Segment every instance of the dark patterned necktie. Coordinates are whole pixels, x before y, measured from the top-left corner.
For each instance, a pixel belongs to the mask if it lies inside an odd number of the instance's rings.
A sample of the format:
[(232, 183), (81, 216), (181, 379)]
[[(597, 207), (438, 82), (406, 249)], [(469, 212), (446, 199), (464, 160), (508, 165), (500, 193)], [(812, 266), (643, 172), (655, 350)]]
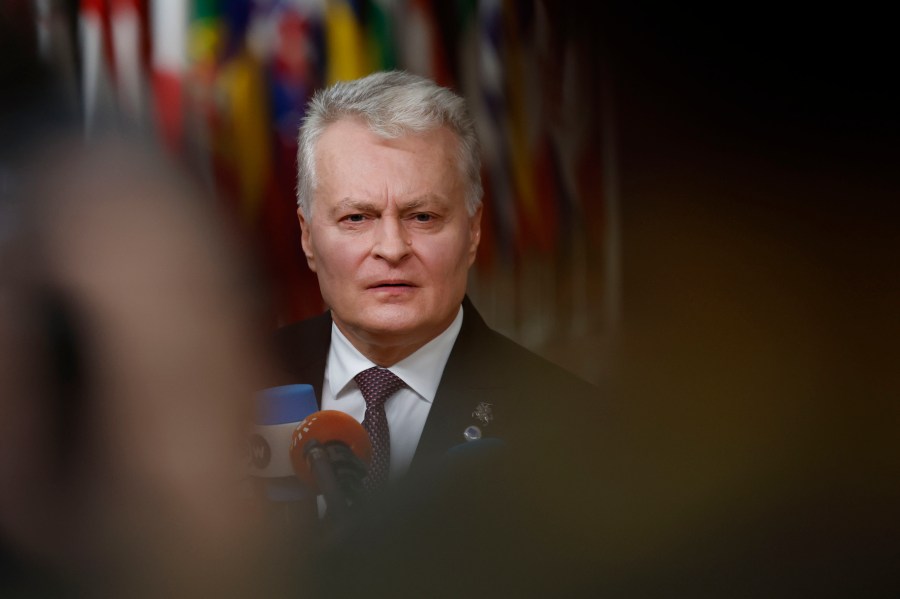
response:
[(385, 368), (373, 367), (357, 374), (354, 378), (363, 396), (367, 407), (362, 425), (369, 434), (372, 443), (373, 455), (368, 474), (363, 481), (366, 490), (372, 492), (383, 486), (388, 477), (390, 466), (390, 432), (383, 404), (388, 398), (405, 385), (401, 379)]

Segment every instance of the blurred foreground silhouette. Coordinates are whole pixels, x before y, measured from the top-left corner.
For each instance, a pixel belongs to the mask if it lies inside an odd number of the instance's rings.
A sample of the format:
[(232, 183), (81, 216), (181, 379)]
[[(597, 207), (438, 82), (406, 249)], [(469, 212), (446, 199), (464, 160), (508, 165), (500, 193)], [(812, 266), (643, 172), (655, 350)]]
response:
[(240, 259), (221, 231), (216, 212), (150, 152), (123, 141), (110, 140), (89, 148), (69, 140), (47, 145), (18, 173), (16, 193), (23, 201), (4, 206), (19, 226), (3, 241), (0, 334), (0, 435), (5, 449), (0, 453), (0, 523), (4, 538), (86, 591), (153, 595), (233, 591), (252, 561), (258, 536), (240, 489), (243, 440), (250, 417), (248, 400), (260, 385), (264, 354), (246, 281), (238, 277)]

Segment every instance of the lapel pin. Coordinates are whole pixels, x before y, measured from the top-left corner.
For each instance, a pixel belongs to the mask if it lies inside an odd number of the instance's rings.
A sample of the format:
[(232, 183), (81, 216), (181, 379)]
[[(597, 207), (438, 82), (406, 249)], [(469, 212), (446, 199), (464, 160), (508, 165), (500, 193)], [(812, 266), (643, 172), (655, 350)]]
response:
[(483, 435), (480, 427), (486, 427), (493, 421), (492, 404), (485, 402), (480, 402), (471, 415), (481, 426), (475, 425), (468, 426), (463, 432), (463, 436), (466, 441), (473, 441), (481, 439)]
[(463, 435), (466, 441), (474, 441), (479, 439), (483, 436), (481, 430), (478, 426), (472, 425), (464, 429)]
[(493, 421), (492, 404), (480, 401), (472, 415), (481, 425), (486, 427)]

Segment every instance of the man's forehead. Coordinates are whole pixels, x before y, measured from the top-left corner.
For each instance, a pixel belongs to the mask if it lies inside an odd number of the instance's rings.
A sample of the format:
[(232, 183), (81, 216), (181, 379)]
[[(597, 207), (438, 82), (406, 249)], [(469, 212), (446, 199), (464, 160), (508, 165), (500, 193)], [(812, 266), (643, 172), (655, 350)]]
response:
[(367, 125), (359, 119), (348, 118), (329, 124), (316, 144), (315, 163), (315, 188), (312, 194), (312, 206), (324, 200), (331, 210), (345, 207), (374, 208), (390, 199), (402, 209), (428, 204), (451, 207), (457, 199), (464, 204), (463, 189), (465, 184), (455, 150), (455, 133), (444, 127), (420, 133), (411, 132), (395, 138), (384, 138), (369, 130)]

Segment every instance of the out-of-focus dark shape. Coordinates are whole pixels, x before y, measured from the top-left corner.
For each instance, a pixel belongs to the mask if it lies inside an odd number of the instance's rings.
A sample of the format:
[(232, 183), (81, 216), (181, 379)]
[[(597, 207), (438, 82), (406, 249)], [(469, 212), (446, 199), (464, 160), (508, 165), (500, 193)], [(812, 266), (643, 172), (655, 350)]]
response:
[(900, 140), (896, 90), (889, 79), (891, 27), (865, 9), (839, 13), (762, 5), (746, 13), (710, 7), (696, 13), (674, 6), (652, 11), (638, 3), (621, 4), (611, 42), (616, 51), (618, 124), (623, 228), (624, 317), (614, 370), (625, 419), (621, 487), (627, 500), (616, 510), (621, 526), (605, 577), (608, 590), (630, 596), (891, 596), (899, 586), (895, 566), (900, 535), (897, 427), (898, 296), (897, 171), (891, 159)]
[(253, 509), (242, 497), (242, 459), (253, 392), (259, 388), (264, 364), (248, 279), (238, 275), (246, 269), (221, 232), (215, 209), (174, 176), (158, 156), (126, 142), (109, 140), (89, 148), (68, 140), (45, 148), (17, 171), (20, 227), (3, 249), (3, 315), (2, 436), (5, 448), (0, 463), (3, 534), (11, 543), (92, 591), (148, 595), (210, 591), (230, 593), (241, 588), (259, 550), (259, 528), (251, 525)]
[(265, 365), (259, 304), (248, 264), (224, 230), (221, 211), (158, 152), (125, 138), (102, 137), (87, 146), (67, 119), (68, 108), (51, 94), (54, 87), (25, 27), (31, 16), (16, 3), (4, 3), (0, 34), (4, 105), (0, 151), (0, 558), (3, 575), (0, 595), (206, 596), (245, 596), (257, 590), (259, 567), (267, 558), (258, 506), (245, 498), (243, 462), (253, 393), (261, 387)]

